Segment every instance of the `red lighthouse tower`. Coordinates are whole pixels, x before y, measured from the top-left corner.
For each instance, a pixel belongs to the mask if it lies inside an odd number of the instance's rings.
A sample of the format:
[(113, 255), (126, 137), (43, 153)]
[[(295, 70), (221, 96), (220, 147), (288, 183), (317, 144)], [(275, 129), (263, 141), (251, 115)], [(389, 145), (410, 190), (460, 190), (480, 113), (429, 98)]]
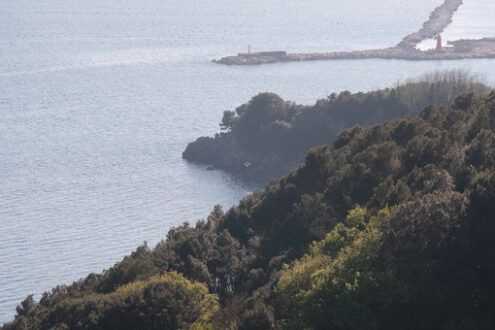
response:
[(441, 35), (438, 35), (436, 39), (437, 40), (437, 44), (436, 49), (437, 51), (441, 51), (442, 49), (442, 39)]

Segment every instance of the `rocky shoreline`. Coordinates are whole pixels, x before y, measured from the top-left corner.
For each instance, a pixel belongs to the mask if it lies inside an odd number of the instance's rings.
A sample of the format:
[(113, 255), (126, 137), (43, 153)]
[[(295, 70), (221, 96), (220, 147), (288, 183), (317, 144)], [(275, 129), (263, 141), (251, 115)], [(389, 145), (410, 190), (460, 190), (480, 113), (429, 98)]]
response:
[(443, 31), (452, 21), (452, 16), (462, 4), (464, 0), (446, 0), (443, 4), (435, 9), (431, 14), (428, 21), (425, 22), (420, 30), (405, 37), (398, 45), (388, 48), (346, 52), (310, 53), (295, 53), (291, 54), (284, 51), (280, 51), (249, 53), (240, 53), (234, 56), (228, 56), (212, 62), (227, 65), (253, 65), (280, 62), (326, 60), (353, 59), (391, 59), (414, 60), (451, 60), (485, 58), (495, 58), (495, 38), (487, 38), (475, 40), (460, 40), (449, 43), (451, 47), (447, 47), (440, 50), (421, 51), (415, 47), (423, 40), (435, 37)]
[(256, 183), (264, 184), (271, 179), (282, 176), (297, 165), (297, 161), (285, 159), (280, 159), (280, 156), (274, 153), (271, 157), (256, 153), (248, 153), (245, 149), (241, 147), (233, 134), (225, 133), (221, 133), (213, 137), (200, 137), (195, 142), (188, 144), (182, 155), (185, 160), (198, 164), (206, 165), (208, 170), (220, 169), (236, 175), (245, 180)]

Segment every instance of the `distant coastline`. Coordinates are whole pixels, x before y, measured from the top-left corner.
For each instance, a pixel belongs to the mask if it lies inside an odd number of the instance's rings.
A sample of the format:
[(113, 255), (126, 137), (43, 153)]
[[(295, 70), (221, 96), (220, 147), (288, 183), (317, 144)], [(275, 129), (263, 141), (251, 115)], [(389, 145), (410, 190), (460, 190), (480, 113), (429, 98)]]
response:
[(416, 48), (419, 43), (426, 39), (433, 38), (438, 35), (452, 22), (452, 18), (454, 14), (463, 3), (463, 0), (446, 0), (443, 4), (435, 9), (430, 15), (429, 19), (425, 22), (420, 30), (407, 36), (397, 45), (389, 48), (344, 52), (312, 53), (288, 53), (284, 51), (275, 51), (250, 53), (240, 53), (236, 55), (224, 57), (218, 60), (213, 60), (214, 63), (229, 65), (252, 65), (294, 61), (334, 60), (343, 59), (369, 59), (373, 58), (388, 59), (419, 60), (451, 60), (481, 58), (495, 58), (495, 38), (486, 38), (474, 40), (460, 40), (449, 42), (450, 47), (446, 47), (441, 50), (431, 50), (423, 51)]

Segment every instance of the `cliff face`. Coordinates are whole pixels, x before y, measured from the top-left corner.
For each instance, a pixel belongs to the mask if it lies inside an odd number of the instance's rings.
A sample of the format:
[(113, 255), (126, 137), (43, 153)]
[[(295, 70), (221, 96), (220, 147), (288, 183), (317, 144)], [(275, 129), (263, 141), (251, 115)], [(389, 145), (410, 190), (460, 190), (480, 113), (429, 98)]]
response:
[(239, 175), (249, 180), (263, 182), (282, 175), (302, 161), (307, 151), (312, 147), (331, 142), (340, 130), (357, 125), (365, 127), (387, 120), (418, 114), (427, 104), (449, 104), (458, 93), (473, 91), (480, 95), (487, 90), (486, 86), (474, 82), (467, 74), (460, 72), (431, 75), (420, 81), (408, 83), (395, 88), (366, 93), (353, 94), (346, 92), (317, 101), (315, 105), (307, 107), (285, 101), (274, 94), (266, 93), (256, 96), (248, 103), (240, 106), (235, 111), (225, 111), (222, 125), (225, 131), (213, 137), (201, 137), (189, 144), (183, 153), (183, 158), (189, 161), (207, 165)]

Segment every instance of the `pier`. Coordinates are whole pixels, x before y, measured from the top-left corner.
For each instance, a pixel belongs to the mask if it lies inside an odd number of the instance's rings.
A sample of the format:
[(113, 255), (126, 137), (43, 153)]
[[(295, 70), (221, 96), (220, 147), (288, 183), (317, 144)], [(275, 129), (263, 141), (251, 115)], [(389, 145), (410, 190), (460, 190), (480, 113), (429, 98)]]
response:
[(229, 65), (250, 65), (265, 64), (279, 62), (302, 61), (329, 60), (354, 59), (383, 59), (422, 60), (452, 60), (482, 58), (495, 58), (495, 38), (486, 38), (474, 40), (460, 40), (447, 43), (451, 47), (438, 47), (434, 50), (424, 51), (417, 49), (417, 45), (423, 40), (437, 37), (452, 21), (452, 17), (457, 10), (462, 4), (464, 0), (446, 0), (443, 4), (435, 9), (430, 15), (429, 19), (425, 22), (420, 30), (403, 38), (401, 42), (395, 46), (387, 48), (357, 51), (349, 51), (318, 53), (288, 53), (284, 51), (256, 52), (240, 53), (236, 55), (224, 57), (218, 60), (213, 60), (214, 63)]

